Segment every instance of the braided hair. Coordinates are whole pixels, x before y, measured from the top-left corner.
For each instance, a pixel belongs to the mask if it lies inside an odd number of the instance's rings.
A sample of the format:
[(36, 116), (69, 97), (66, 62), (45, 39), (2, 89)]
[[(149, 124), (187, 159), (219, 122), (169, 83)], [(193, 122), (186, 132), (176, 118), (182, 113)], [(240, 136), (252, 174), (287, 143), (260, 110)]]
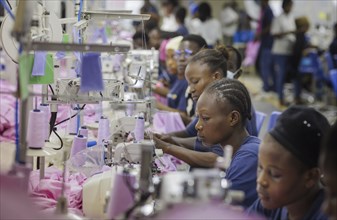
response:
[(233, 79), (223, 78), (215, 81), (206, 88), (204, 92), (211, 95), (215, 95), (217, 103), (224, 103), (225, 98), (229, 102), (232, 108), (240, 113), (242, 119), (241, 123), (244, 125), (247, 119), (251, 120), (251, 107), (252, 105), (249, 93), (247, 89), (239, 80)]
[(195, 63), (197, 62), (201, 64), (207, 64), (208, 67), (212, 73), (217, 72), (215, 71), (220, 71), (223, 77), (227, 77), (227, 61), (229, 57), (228, 51), (227, 50), (225, 46), (219, 46), (215, 49), (206, 49), (202, 50), (192, 57), (189, 63)]

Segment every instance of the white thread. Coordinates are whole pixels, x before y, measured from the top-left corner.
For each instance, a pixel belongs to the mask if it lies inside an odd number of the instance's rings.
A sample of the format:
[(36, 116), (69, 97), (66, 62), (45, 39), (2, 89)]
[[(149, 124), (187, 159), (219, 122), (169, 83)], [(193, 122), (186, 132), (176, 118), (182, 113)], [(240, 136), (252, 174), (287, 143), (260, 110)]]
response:
[(28, 126), (27, 133), (27, 143), (29, 148), (36, 149), (40, 149), (44, 146), (45, 140), (45, 136), (44, 125), (45, 127), (44, 121), (45, 117), (44, 115), (45, 113), (37, 109), (36, 109), (29, 112)]

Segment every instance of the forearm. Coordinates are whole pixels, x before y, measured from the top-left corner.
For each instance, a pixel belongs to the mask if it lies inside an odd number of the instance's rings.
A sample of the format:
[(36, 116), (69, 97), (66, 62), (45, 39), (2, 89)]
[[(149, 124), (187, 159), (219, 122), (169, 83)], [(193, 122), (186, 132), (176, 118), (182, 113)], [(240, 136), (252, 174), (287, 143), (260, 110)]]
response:
[(195, 140), (196, 142), (196, 137), (182, 138), (176, 137), (172, 137), (172, 138), (176, 144), (182, 147), (192, 150), (194, 150)]
[(161, 96), (166, 97), (169, 92), (169, 89), (165, 87), (154, 87), (153, 90), (153, 92)]
[(179, 131), (169, 133), (167, 134), (172, 137), (187, 138), (191, 136), (185, 131), (187, 130), (183, 130)]
[(196, 167), (212, 168), (214, 165), (218, 156), (218, 155), (215, 154), (211, 152), (199, 152), (181, 147), (174, 145), (169, 145), (163, 149), (164, 153), (166, 153), (176, 157), (181, 160), (182, 160), (191, 166)]

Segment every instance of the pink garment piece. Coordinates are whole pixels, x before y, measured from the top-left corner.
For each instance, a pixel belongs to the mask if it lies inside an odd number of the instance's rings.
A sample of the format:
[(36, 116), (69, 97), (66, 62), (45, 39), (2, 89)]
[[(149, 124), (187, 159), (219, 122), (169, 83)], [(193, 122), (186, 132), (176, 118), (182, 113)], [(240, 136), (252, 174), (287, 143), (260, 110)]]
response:
[(154, 115), (153, 122), (153, 127), (155, 132), (160, 133), (168, 133), (176, 131), (184, 130), (185, 128), (185, 126), (183, 122), (179, 113), (175, 112), (158, 112)]
[(176, 166), (173, 162), (172, 160), (173, 158), (177, 159), (171, 155), (165, 154), (159, 159), (155, 159), (155, 162), (158, 167), (161, 171), (162, 174), (169, 173), (167, 172), (177, 171), (177, 167)]
[(10, 85), (7, 81), (1, 80), (0, 81), (0, 106), (1, 104), (0, 111), (0, 141), (6, 141), (6, 142), (15, 140), (15, 102), (16, 100), (14, 96), (10, 94), (8, 94), (16, 91), (16, 90), (15, 86)]
[[(167, 98), (165, 97), (163, 97), (157, 94), (154, 94), (154, 96), (158, 102), (159, 102), (167, 106), (168, 105)], [(156, 87), (160, 88), (164, 87), (163, 83), (161, 82), (157, 82), (156, 85)]]
[(244, 66), (250, 66), (255, 65), (255, 62), (257, 58), (259, 49), (260, 47), (260, 42), (258, 41), (251, 41), (247, 43), (247, 45), (245, 53), (246, 56), (242, 64)]
[[(60, 197), (62, 188), (62, 171), (54, 167), (50, 167), (45, 170), (45, 179), (39, 181), (39, 170), (33, 171), (31, 174), (28, 188), (29, 188), (30, 195), (36, 206), (41, 210), (48, 212), (55, 209), (57, 203), (57, 199)], [(67, 176), (65, 194), (67, 198), (69, 210), (75, 211), (71, 213), (83, 215), (82, 210), (82, 188), (86, 178), (83, 174), (77, 173)]]
[(164, 40), (163, 40), (160, 46), (159, 51), (159, 60), (161, 61), (165, 61), (166, 59), (166, 46), (169, 41), (168, 39)]

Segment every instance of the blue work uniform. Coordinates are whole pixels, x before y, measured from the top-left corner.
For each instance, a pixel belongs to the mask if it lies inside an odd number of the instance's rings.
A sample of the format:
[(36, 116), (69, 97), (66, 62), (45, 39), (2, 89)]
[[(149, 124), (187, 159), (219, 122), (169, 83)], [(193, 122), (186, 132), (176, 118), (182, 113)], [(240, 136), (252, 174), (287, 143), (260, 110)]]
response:
[[(247, 213), (256, 213), (264, 216), (268, 219), (272, 220), (276, 220), (289, 219), (288, 214), (286, 207), (284, 207), (272, 210), (268, 210), (263, 207), (260, 199), (258, 199), (247, 209)], [(326, 220), (329, 218), (322, 212), (321, 208), (324, 198), (324, 191), (322, 188), (317, 195), (311, 206), (311, 207), (308, 211), (307, 209), (306, 215), (301, 219), (304, 220)], [(287, 196), (289, 195), (285, 195), (283, 196)]]
[(168, 104), (169, 107), (177, 109), (181, 111), (186, 111), (186, 101), (185, 92), (188, 86), (186, 79), (177, 79), (174, 83), (167, 96)]

